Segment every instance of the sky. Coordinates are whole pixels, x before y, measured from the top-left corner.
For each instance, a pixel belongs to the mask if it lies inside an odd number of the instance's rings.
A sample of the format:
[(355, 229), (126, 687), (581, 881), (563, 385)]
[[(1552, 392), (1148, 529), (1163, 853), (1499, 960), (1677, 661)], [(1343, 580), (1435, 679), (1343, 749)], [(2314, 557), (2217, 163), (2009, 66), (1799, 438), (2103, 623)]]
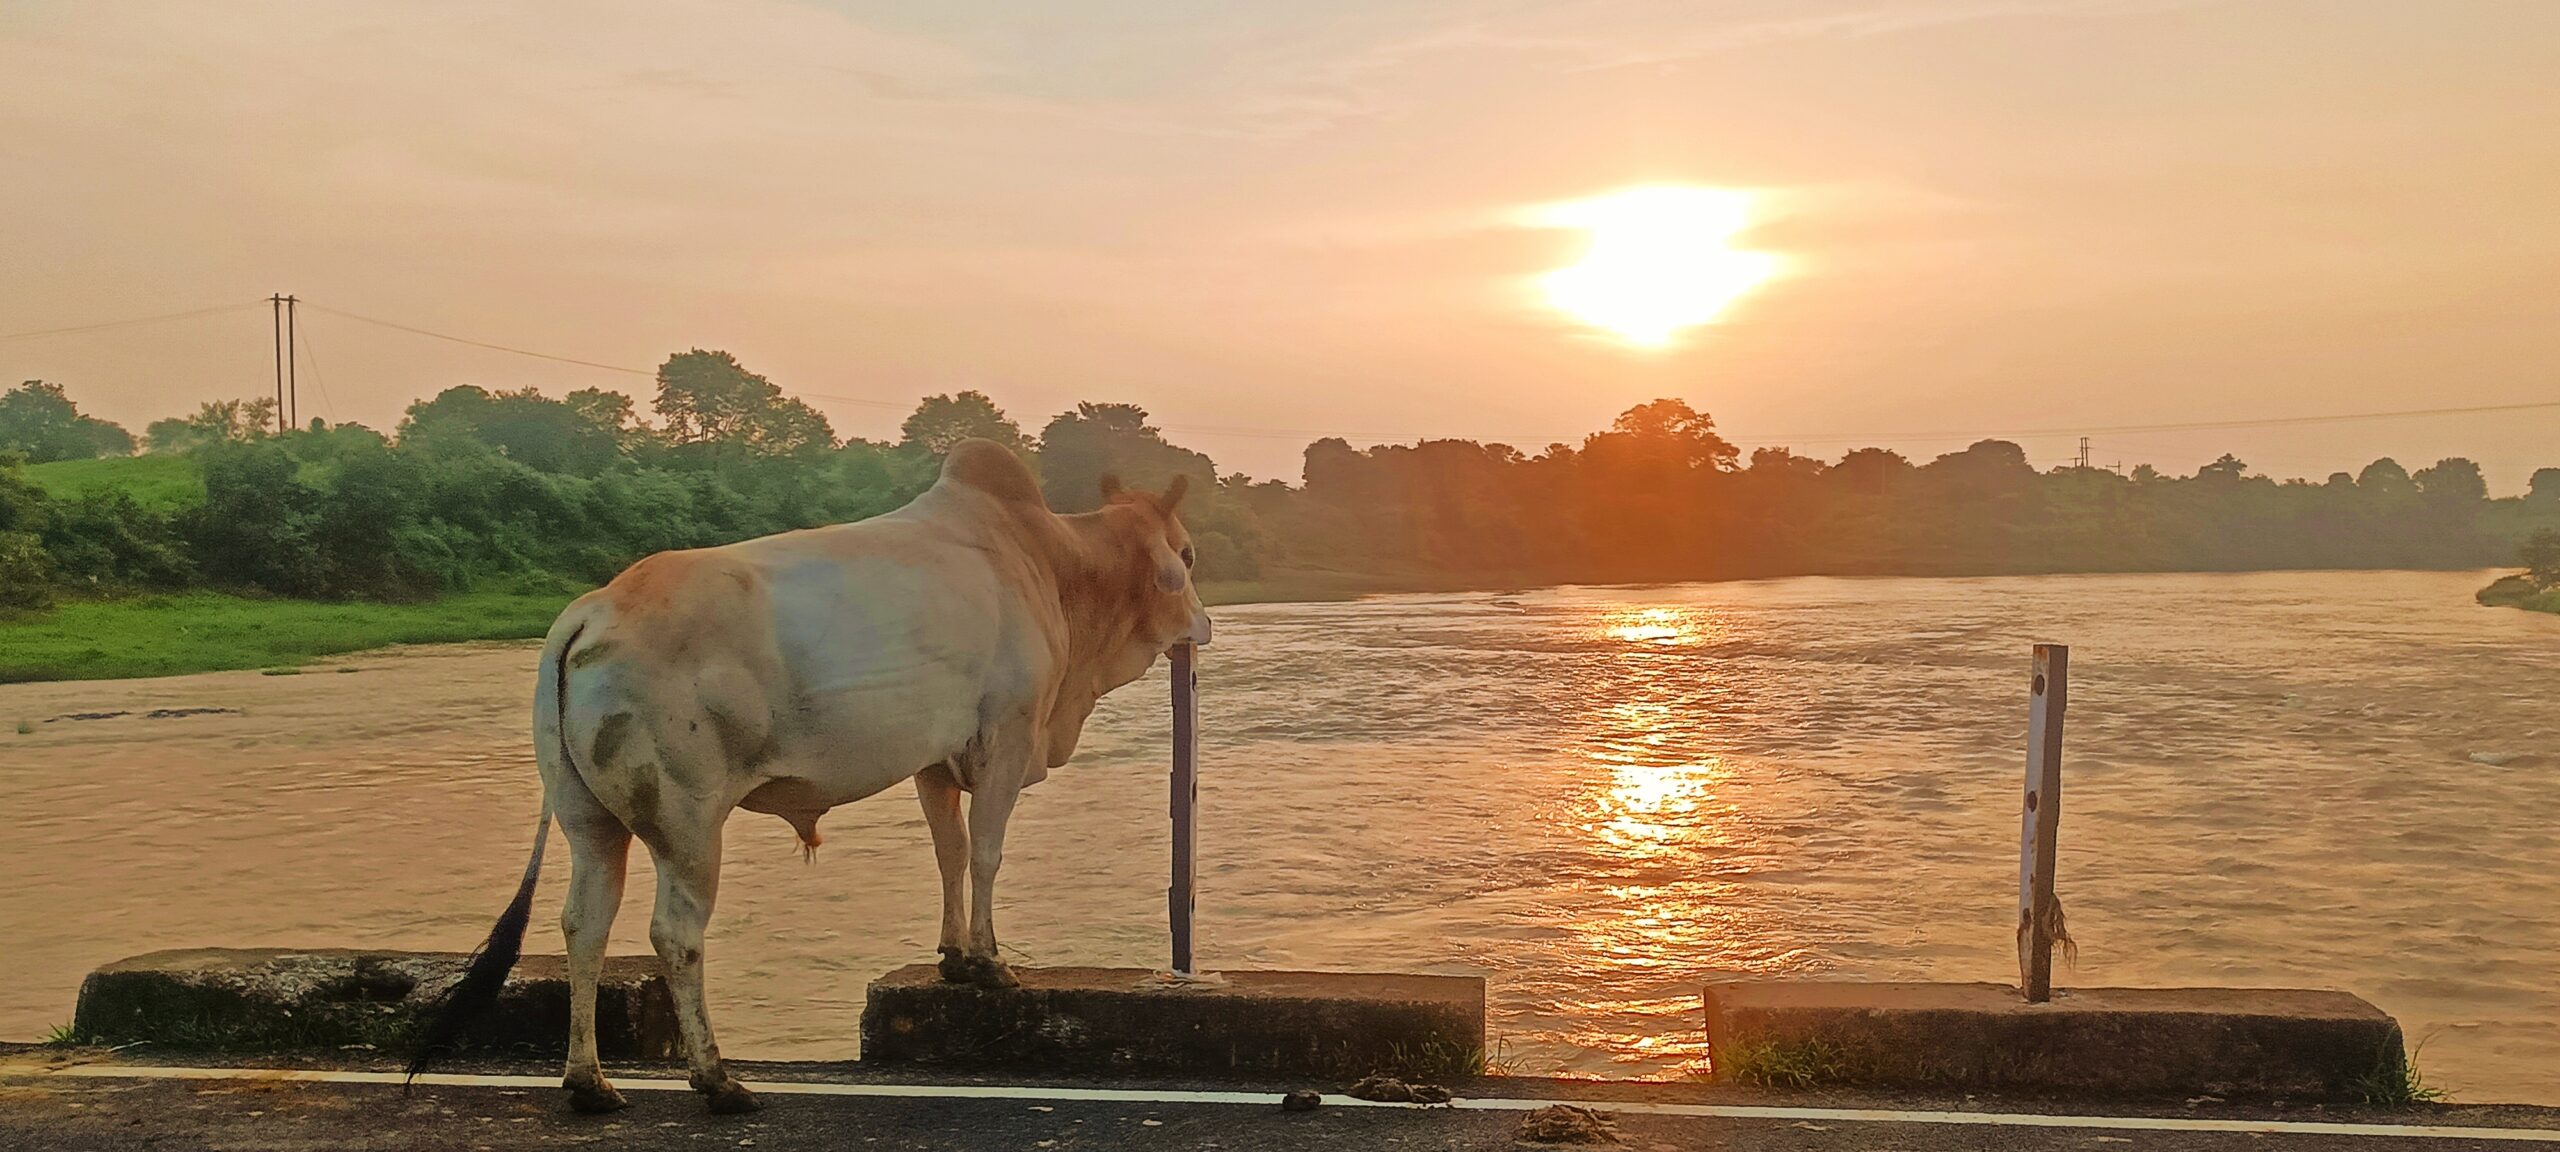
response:
[[(407, 402), (447, 386), (651, 389), (646, 371), (674, 350), (724, 348), (828, 414), (840, 434), (887, 438), (921, 394), (979, 388), (1031, 430), (1078, 400), (1133, 401), (1226, 469), (1291, 480), (1313, 436), (1575, 441), (1633, 403), (1673, 395), (1712, 413), (1737, 441), (1829, 457), (1871, 443), (1925, 459), (1999, 433), (2055, 466), (2090, 434), (2092, 461), (2184, 473), (2226, 451), (2281, 477), (2469, 455), (2503, 494), (2560, 460), (2560, 409), (2164, 432), (2141, 426), (2560, 400), (2560, 3), (2019, 0), (1558, 2), (1085, 0), (380, 2), (8, 0), (0, 28), (0, 379), (47, 378), (127, 426), (273, 387), (267, 294), (302, 298), (302, 413), (390, 428)], [(1772, 256), (1779, 271), (1664, 348), (1634, 345), (1546, 306), (1536, 277), (1580, 258), (1587, 234), (1536, 224), (1536, 208), (1666, 183), (1745, 192), (1749, 217), (1730, 243)], [(362, 322), (358, 316), (638, 371), (620, 372), (469, 347)], [(228, 312), (81, 333), (7, 336), (224, 305)]]

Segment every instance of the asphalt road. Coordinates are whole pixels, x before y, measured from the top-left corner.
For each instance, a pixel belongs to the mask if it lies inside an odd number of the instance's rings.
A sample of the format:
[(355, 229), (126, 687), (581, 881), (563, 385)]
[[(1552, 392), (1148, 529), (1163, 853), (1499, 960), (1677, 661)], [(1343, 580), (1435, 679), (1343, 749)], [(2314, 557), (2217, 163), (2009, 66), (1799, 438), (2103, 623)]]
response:
[[(83, 1065), (23, 1051), (0, 1058), (0, 1149), (88, 1150), (267, 1149), (421, 1150), (595, 1147), (643, 1150), (937, 1149), (1066, 1152), (1078, 1149), (1181, 1150), (1185, 1152), (1514, 1150), (1522, 1112), (1515, 1107), (1387, 1108), (1333, 1102), (1310, 1113), (1283, 1113), (1278, 1088), (1214, 1087), (1260, 1096), (1249, 1104), (1170, 1099), (1200, 1085), (981, 1082), (961, 1090), (1012, 1092), (996, 1099), (908, 1095), (925, 1077), (897, 1078), (816, 1066), (743, 1066), (749, 1081), (801, 1086), (766, 1091), (766, 1110), (743, 1117), (710, 1117), (691, 1092), (637, 1087), (664, 1070), (620, 1076), (634, 1107), (604, 1118), (573, 1114), (557, 1090), (534, 1082), (487, 1086), (425, 1085), (406, 1097), (395, 1084), (299, 1082), (271, 1078), (181, 1079), (151, 1067)], [(1489, 1081), (1463, 1088), (1461, 1101), (1563, 1095), (1617, 1097), (1591, 1103), (1612, 1116), (1625, 1148), (1648, 1150), (2074, 1150), (2369, 1149), (2380, 1152), (2560, 1147), (2560, 1136), (2546, 1142), (2333, 1133), (2288, 1127), (2256, 1132), (2157, 1131), (2125, 1126), (2104, 1114), (2285, 1124), (2354, 1122), (2519, 1127), (2560, 1132), (2560, 1113), (2538, 1109), (2425, 1109), (2388, 1115), (2236, 1108), (2207, 1103), (2110, 1110), (2005, 1106), (2011, 1112), (2094, 1113), (2047, 1127), (1856, 1118), (1846, 1108), (1996, 1113), (1994, 1106), (1969, 1101), (1753, 1097), (1738, 1106), (1816, 1107), (1813, 1116), (1654, 1115), (1638, 1111), (1649, 1106), (1735, 1105), (1734, 1098), (1697, 1085), (1605, 1086)], [(1098, 1087), (1160, 1097), (1155, 1100), (1076, 1099)]]

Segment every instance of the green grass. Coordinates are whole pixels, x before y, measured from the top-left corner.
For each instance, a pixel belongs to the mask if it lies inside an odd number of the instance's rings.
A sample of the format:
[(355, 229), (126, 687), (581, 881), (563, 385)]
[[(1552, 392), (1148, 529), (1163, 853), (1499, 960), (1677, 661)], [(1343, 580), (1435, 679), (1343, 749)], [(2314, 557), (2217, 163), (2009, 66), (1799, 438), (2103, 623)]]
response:
[(51, 462), (26, 467), (27, 478), (55, 498), (72, 499), (89, 490), (108, 488), (124, 490), (142, 505), (167, 510), (202, 500), (205, 484), (193, 460), (180, 455), (158, 455)]
[(343, 603), (251, 598), (203, 592), (113, 600), (66, 602), (54, 610), (0, 621), (0, 682), (147, 677), (232, 669), (291, 668), (318, 657), (394, 644), (540, 637), (574, 594), (566, 591), (468, 593), (421, 604)]

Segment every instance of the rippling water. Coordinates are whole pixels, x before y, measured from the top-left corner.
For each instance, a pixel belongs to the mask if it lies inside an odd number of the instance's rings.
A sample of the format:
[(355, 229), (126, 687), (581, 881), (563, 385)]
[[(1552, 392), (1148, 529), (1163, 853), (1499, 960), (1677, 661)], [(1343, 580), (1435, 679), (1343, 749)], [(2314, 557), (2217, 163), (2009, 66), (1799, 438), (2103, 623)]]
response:
[[(2083, 953), (2061, 984), (2331, 986), (2359, 992), (2401, 1017), (2429, 1077), (2468, 1099), (2560, 1103), (2560, 618), (2471, 605), (2481, 573), (2291, 573), (1766, 582), (1419, 596), (1225, 609), (1203, 672), (1202, 958), (1205, 965), (1477, 972), (1489, 977), (1502, 1062), (1517, 1072), (1663, 1076), (1700, 1064), (1698, 984), (1715, 973), (2006, 980), (2014, 978), (2015, 797), (2022, 769), (2027, 645), (2049, 639), (2074, 645), (2060, 884)], [(127, 953), (192, 944), (470, 948), (507, 899), (539, 800), (525, 731), (533, 648), (469, 644), (357, 655), (291, 679), (236, 673), (128, 682), (0, 687), (0, 722), (34, 720), (33, 735), (0, 735), (0, 913), (12, 972), (0, 985), (0, 1035), (27, 1039), (66, 1019), (84, 970)], [(850, 1056), (865, 982), (890, 966), (929, 958), (939, 900), (926, 831), (906, 788), (831, 813), (813, 865), (780, 820), (739, 813), (709, 947), (715, 1020), (733, 1056)], [(1027, 795), (1009, 841), (997, 922), (1027, 963), (1162, 964), (1167, 718), (1162, 670), (1104, 703), (1075, 762)], [(645, 952), (650, 881), (638, 874), (616, 931), (617, 950)], [(534, 946), (553, 951), (566, 852), (553, 853)], [(233, 707), (242, 713), (145, 718), (147, 709)]]

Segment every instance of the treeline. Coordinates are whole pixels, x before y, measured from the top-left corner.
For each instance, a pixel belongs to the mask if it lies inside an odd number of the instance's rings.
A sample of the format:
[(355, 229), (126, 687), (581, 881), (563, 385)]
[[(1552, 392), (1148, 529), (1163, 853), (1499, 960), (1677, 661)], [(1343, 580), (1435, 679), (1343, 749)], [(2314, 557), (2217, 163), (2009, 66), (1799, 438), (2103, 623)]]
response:
[(1888, 450), (1864, 447), (1828, 462), (1769, 447), (1744, 456), (1716, 432), (1712, 419), (1673, 399), (1631, 408), (1607, 431), (1530, 456), (1504, 445), (1447, 440), (1356, 449), (1335, 438), (1308, 447), (1302, 488), (1255, 487), (1250, 506), (1298, 562), (1356, 568), (1513, 575), (1524, 582), (1674, 580), (1798, 574), (1966, 574), (2103, 571), (2481, 567), (2508, 563), (2533, 527), (2560, 526), (2560, 467), (2535, 472), (2529, 497), (2491, 501), (2478, 465), (2455, 457), (2412, 471), (2387, 458), (2318, 482), (2262, 477), (2228, 454), (2189, 477), (2068, 467), (2038, 472), (2017, 444), (1991, 439), (1920, 464)]
[(692, 350), (664, 363), (647, 421), (625, 394), (587, 389), (561, 397), (460, 386), (413, 405), (390, 435), (352, 424), (278, 429), (272, 401), (219, 402), (149, 425), (140, 444), (201, 479), (201, 495), (148, 500), (112, 483), (51, 495), (19, 464), (125, 455), (138, 445), (124, 430), (82, 415), (60, 388), (34, 381), (0, 397), (0, 608), (38, 608), (56, 596), (204, 587), (314, 598), (414, 599), (491, 586), (596, 584), (641, 555), (862, 518), (899, 506), (933, 482), (941, 453), (964, 436), (995, 438), (1024, 456), (1062, 512), (1094, 507), (1104, 472), (1152, 486), (1186, 473), (1200, 494), (1184, 507), (1206, 580), (1252, 579), (1271, 566), (1440, 583), (1622, 582), (1811, 573), (1963, 573), (2345, 567), (2471, 567), (2506, 563), (2533, 528), (2560, 526), (2560, 468), (2535, 473), (2530, 496), (2491, 501), (2476, 465), (2450, 458), (2412, 472), (2387, 459), (2317, 483), (2256, 477), (2229, 455), (2189, 477), (2031, 467), (2017, 445), (1991, 439), (1921, 464), (1872, 447), (1828, 462), (1767, 448), (1744, 458), (1707, 416), (1671, 399), (1632, 408), (1605, 431), (1531, 455), (1503, 445), (1443, 440), (1357, 449), (1336, 438), (1309, 445), (1301, 485), (1219, 474), (1210, 456), (1168, 442), (1136, 405), (1081, 403), (1030, 434), (975, 391), (925, 398), (891, 442), (838, 439), (824, 417), (723, 353)]
[(661, 368), (649, 423), (623, 393), (586, 389), (561, 398), (463, 385), (413, 405), (390, 435), (355, 424), (278, 429), (273, 401), (220, 401), (149, 426), (149, 451), (183, 458), (201, 482), (201, 496), (153, 502), (109, 481), (57, 496), (28, 476), (23, 465), (126, 454), (136, 443), (120, 429), (81, 414), (59, 387), (32, 381), (0, 398), (0, 608), (40, 608), (61, 594), (107, 594), (202, 587), (310, 598), (408, 600), (491, 586), (594, 585), (649, 552), (724, 543), (785, 530), (855, 520), (898, 507), (933, 483), (942, 451), (966, 436), (985, 436), (1013, 446), (1042, 473), (1052, 504), (1066, 511), (1095, 507), (1104, 472), (1157, 484), (1188, 471), (1205, 494), (1185, 506), (1207, 578), (1253, 577), (1262, 543), (1240, 500), (1218, 485), (1208, 457), (1166, 444), (1136, 406), (1080, 404), (1031, 437), (979, 392), (928, 398), (907, 421), (898, 442), (839, 441), (823, 416), (719, 351), (673, 355)]

